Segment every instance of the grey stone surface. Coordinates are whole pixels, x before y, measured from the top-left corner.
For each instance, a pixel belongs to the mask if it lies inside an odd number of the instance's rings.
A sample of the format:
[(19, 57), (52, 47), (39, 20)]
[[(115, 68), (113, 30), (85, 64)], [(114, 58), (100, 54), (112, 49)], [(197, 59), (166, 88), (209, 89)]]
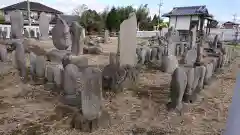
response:
[(48, 36), (49, 32), (49, 24), (51, 19), (49, 19), (51, 18), (47, 16), (46, 13), (42, 12), (40, 15), (39, 20), (39, 28), (41, 36), (40, 37), (41, 40), (46, 40), (49, 38), (49, 34)]
[(168, 109), (178, 109), (176, 110), (181, 111), (183, 106), (182, 102), (183, 100), (183, 98), (185, 91), (187, 83), (187, 76), (183, 68), (179, 67), (173, 72), (172, 77), (172, 79), (170, 85), (170, 95), (171, 101), (168, 105)]
[(158, 59), (158, 48), (155, 48), (155, 47), (151, 49), (151, 58), (149, 58), (153, 61)]
[(76, 79), (78, 75), (79, 71), (77, 70), (79, 70), (77, 66), (73, 64), (68, 64), (64, 69), (64, 74), (63, 85), (64, 93), (67, 95), (74, 95), (76, 92)]
[(189, 102), (189, 97), (192, 95), (193, 91), (194, 76), (194, 68), (190, 67), (184, 67), (186, 75), (187, 75), (187, 83), (185, 92), (184, 97), (185, 99), (184, 100), (185, 102)]
[(57, 22), (55, 26), (53, 27), (52, 32), (52, 37), (53, 43), (56, 48), (60, 50), (65, 50), (72, 44), (71, 40), (71, 36), (69, 31), (69, 27), (67, 23), (59, 16), (57, 18)]
[(162, 59), (163, 57), (162, 62), (162, 71), (168, 73), (173, 73), (175, 69), (179, 66), (178, 61), (176, 57), (176, 56), (171, 55), (169, 56), (163, 56)]
[(213, 70), (213, 64), (211, 63), (207, 63), (209, 64), (205, 65), (206, 69), (206, 71), (204, 79), (204, 83), (205, 85), (209, 85), (213, 74), (213, 72), (214, 68)]
[(62, 63), (63, 67), (64, 67), (69, 64), (73, 64), (75, 65), (80, 69), (88, 67), (88, 59), (84, 56), (77, 56), (68, 54), (64, 56), (62, 60)]
[(196, 29), (197, 31), (197, 26), (195, 25), (191, 30), (192, 34), (191, 39), (191, 46), (192, 50), (194, 48), (196, 48), (197, 44), (196, 45), (197, 38), (197, 34)]
[(72, 53), (70, 51), (62, 50), (52, 49), (54, 50), (52, 50), (48, 52), (47, 53), (47, 57), (51, 62), (62, 63), (62, 61), (63, 57), (67, 54), (68, 54)]
[(213, 45), (212, 43), (212, 48), (215, 49), (217, 48), (218, 39), (218, 35), (217, 34), (214, 38)]
[(40, 78), (44, 78), (45, 72), (46, 61), (44, 56), (36, 56), (36, 76)]
[(109, 31), (107, 30), (105, 30), (104, 35), (104, 42), (107, 43), (108, 43), (109, 39)]
[(129, 65), (133, 66), (137, 64), (136, 61), (135, 53), (132, 52), (136, 52), (137, 41), (136, 37), (137, 29), (137, 21), (135, 13), (132, 13), (127, 20), (125, 20), (121, 23), (120, 28), (120, 47), (120, 65)]
[(12, 59), (11, 60), (14, 68), (18, 68), (18, 67), (15, 55), (16, 55), (16, 51), (14, 49), (11, 54)]
[(118, 66), (116, 64), (112, 64), (112, 63), (107, 65), (103, 68), (102, 75), (102, 83), (103, 89), (108, 90), (115, 90), (114, 87), (115, 89), (116, 80), (117, 82), (116, 74), (118, 70)]
[(7, 49), (5, 45), (0, 45), (0, 57), (2, 62), (7, 62), (8, 60), (8, 55), (7, 57), (8, 53), (7, 55)]
[(76, 56), (70, 55), (69, 59), (69, 63), (72, 64), (76, 65), (79, 69), (84, 68), (86, 68), (88, 65), (88, 59), (84, 56)]
[(17, 67), (20, 72), (20, 76), (24, 78), (27, 76), (26, 60), (25, 51), (24, 45), (22, 43), (18, 42), (14, 42), (13, 45), (16, 46), (15, 58)]
[(71, 25), (70, 30), (72, 42), (72, 45), (71, 50), (72, 54), (77, 55), (83, 54), (84, 38), (82, 35), (82, 29), (83, 29), (79, 24), (79, 23), (74, 21)]
[(64, 74), (63, 76), (64, 71), (63, 66), (61, 64), (57, 64), (54, 68), (54, 83), (56, 84), (57, 88), (62, 88), (63, 84), (63, 78)]
[(103, 50), (101, 46), (87, 46), (89, 47), (84, 47), (83, 49), (83, 53), (86, 54), (100, 54), (104, 51)]
[(190, 49), (192, 50), (188, 50), (184, 58), (184, 64), (191, 65), (192, 65), (196, 62), (197, 56), (197, 51), (194, 49)]
[(29, 53), (30, 65), (30, 72), (32, 76), (35, 76), (36, 74), (36, 54), (35, 54), (32, 52)]
[(213, 68), (213, 73), (217, 71), (218, 66), (218, 62), (217, 58), (213, 58), (212, 60)]
[(200, 91), (203, 87), (203, 83), (206, 72), (206, 67), (202, 66), (197, 66), (196, 68), (195, 66), (194, 73), (194, 82), (193, 87), (194, 93), (199, 93)]
[(16, 11), (12, 11), (10, 14), (11, 28), (11, 37), (15, 39), (18, 39), (23, 37), (22, 33), (23, 31), (24, 20), (22, 15), (21, 11), (17, 10)]
[(102, 99), (102, 75), (100, 70), (98, 69), (89, 67), (84, 70), (81, 77), (77, 79), (77, 91), (82, 93), (81, 94), (82, 106), (82, 110), (83, 116), (89, 120), (93, 120), (100, 117), (101, 113)]
[(51, 63), (48, 63), (45, 68), (45, 77), (49, 83), (50, 82), (53, 83), (54, 81), (54, 72), (55, 64)]

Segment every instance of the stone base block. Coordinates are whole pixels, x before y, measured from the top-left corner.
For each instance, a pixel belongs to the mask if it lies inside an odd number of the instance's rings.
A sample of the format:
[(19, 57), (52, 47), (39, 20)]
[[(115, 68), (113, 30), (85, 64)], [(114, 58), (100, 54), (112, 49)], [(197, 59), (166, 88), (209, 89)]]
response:
[(52, 82), (46, 82), (48, 83), (44, 84), (45, 89), (51, 91), (53, 91), (55, 88), (55, 84)]
[(99, 128), (107, 128), (111, 125), (110, 116), (106, 111), (103, 111), (101, 116), (99, 118), (92, 120), (88, 120), (80, 113), (79, 112), (74, 114), (73, 118), (72, 119), (71, 124), (72, 128), (78, 129), (83, 132), (92, 132), (98, 129)]
[(35, 85), (41, 85), (45, 84), (45, 78), (41, 78), (39, 77), (33, 76), (33, 80)]
[(64, 104), (67, 105), (80, 108), (81, 106), (81, 96), (79, 95), (63, 95), (65, 96), (61, 97), (60, 101)]

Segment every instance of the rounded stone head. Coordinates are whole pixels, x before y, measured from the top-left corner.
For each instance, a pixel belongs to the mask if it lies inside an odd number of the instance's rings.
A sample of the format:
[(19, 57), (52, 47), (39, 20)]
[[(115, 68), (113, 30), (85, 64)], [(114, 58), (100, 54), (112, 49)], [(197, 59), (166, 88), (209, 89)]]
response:
[(72, 44), (71, 41), (71, 36), (69, 31), (69, 27), (65, 21), (66, 20), (64, 20), (59, 16), (57, 16), (57, 22), (53, 29), (52, 30), (52, 37), (53, 43), (56, 48), (60, 50), (65, 50)]

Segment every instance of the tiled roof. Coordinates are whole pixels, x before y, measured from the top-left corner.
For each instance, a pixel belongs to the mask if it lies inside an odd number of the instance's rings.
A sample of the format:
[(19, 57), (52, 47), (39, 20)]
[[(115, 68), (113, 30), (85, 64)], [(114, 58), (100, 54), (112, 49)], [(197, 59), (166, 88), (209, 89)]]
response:
[(234, 22), (228, 21), (226, 22), (222, 25), (230, 24), (235, 25), (239, 25), (239, 24)]
[[(69, 25), (74, 21), (78, 21), (79, 20), (79, 16), (71, 15), (61, 15), (63, 14), (59, 15), (62, 19), (66, 21)], [(54, 17), (50, 23), (51, 24), (55, 24), (56, 22), (56, 16), (55, 19)]]
[(174, 9), (170, 12), (163, 15), (163, 17), (178, 16), (193, 15), (204, 15), (209, 16), (208, 10), (207, 9), (205, 5), (201, 6), (196, 6), (182, 7), (178, 7), (172, 8)]
[[(63, 14), (62, 12), (47, 6), (37, 2), (28, 2), (30, 3), (30, 7), (31, 11), (36, 11), (49, 13), (62, 14)], [(22, 1), (24, 2), (17, 3), (0, 9), (1, 10), (5, 11), (18, 10), (27, 10), (27, 5), (28, 5), (27, 1)]]

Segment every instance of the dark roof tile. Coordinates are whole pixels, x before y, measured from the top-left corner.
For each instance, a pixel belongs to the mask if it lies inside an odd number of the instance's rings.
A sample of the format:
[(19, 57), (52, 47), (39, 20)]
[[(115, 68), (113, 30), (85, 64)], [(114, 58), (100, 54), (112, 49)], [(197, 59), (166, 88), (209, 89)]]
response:
[(178, 7), (172, 8), (174, 9), (170, 12), (163, 15), (163, 17), (177, 16), (188, 15), (207, 15), (208, 17), (209, 13), (208, 15), (208, 11), (205, 5), (201, 6), (196, 6), (182, 7)]
[[(62, 12), (47, 6), (37, 2), (29, 2), (30, 4), (31, 11), (39, 11), (48, 13), (63, 14)], [(18, 10), (27, 10), (27, 1), (22, 1), (24, 2), (17, 3), (0, 9), (1, 10), (5, 11)]]

